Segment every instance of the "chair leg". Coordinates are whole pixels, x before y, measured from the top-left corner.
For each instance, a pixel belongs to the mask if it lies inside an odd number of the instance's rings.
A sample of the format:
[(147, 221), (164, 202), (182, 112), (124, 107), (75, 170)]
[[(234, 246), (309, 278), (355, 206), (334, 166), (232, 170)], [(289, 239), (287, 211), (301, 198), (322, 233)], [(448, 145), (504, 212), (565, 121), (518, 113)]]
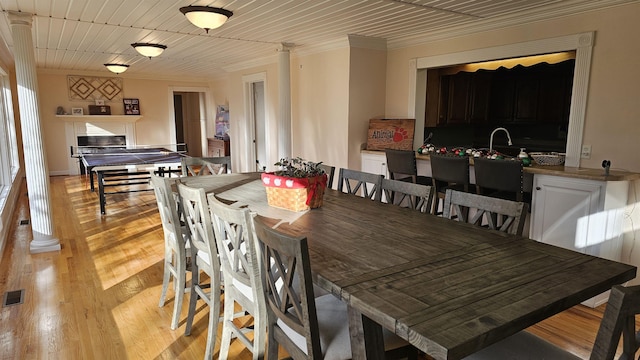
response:
[(169, 248), (165, 245), (165, 256), (163, 262), (164, 270), (162, 288), (159, 304), (159, 307), (163, 307), (165, 304), (166, 296), (170, 279), (170, 271), (169, 267), (172, 266), (168, 262), (168, 256), (170, 256), (170, 252)]
[[(218, 326), (219, 322), (220, 306), (220, 282), (216, 283), (212, 283), (209, 295), (209, 321), (207, 339), (206, 348), (205, 359), (210, 359), (212, 358), (216, 341)], [(219, 359), (223, 359), (227, 357), (220, 356)]]
[(263, 359), (265, 355), (266, 335), (267, 337), (266, 328), (266, 314), (258, 309), (256, 309), (256, 314), (253, 314), (254, 320), (254, 329), (253, 352), (253, 360)]
[(266, 360), (278, 360), (278, 353), (279, 347), (278, 343), (275, 338), (274, 333), (274, 328), (273, 324), (269, 324), (268, 326), (267, 337), (268, 341), (267, 342), (267, 353)]
[(190, 335), (193, 322), (195, 314), (197, 300), (198, 300), (199, 296), (196, 291), (196, 286), (199, 286), (200, 280), (200, 275), (197, 266), (194, 260), (193, 265), (192, 280), (190, 296), (189, 306), (187, 319), (185, 329), (185, 337)]
[(228, 355), (231, 341), (232, 339), (232, 334), (234, 329), (232, 324), (234, 316), (234, 312), (235, 302), (232, 296), (232, 291), (225, 291), (224, 307), (223, 326), (220, 349), (220, 354), (219, 352), (220, 359), (226, 359)]
[(178, 327), (179, 319), (181, 311), (184, 295), (186, 284), (186, 268), (185, 259), (180, 259), (176, 256), (176, 265), (177, 273), (174, 278), (175, 290), (175, 299), (171, 329), (174, 330)]

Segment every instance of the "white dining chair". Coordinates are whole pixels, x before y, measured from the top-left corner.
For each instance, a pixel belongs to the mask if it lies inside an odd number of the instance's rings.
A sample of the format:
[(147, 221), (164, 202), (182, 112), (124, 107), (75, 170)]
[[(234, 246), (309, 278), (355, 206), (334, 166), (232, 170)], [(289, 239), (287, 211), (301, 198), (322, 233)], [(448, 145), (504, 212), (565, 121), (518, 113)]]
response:
[[(348, 321), (349, 317), (346, 303), (330, 294), (318, 297), (314, 296), (308, 246), (306, 237), (293, 237), (273, 229), (258, 217), (254, 219), (255, 236), (254, 240), (258, 250), (259, 268), (266, 308), (268, 345), (266, 360), (278, 359), (279, 346), (282, 346), (293, 359), (352, 359), (351, 340)], [(412, 359), (417, 356), (417, 350), (388, 330), (383, 330), (385, 351), (392, 351), (395, 356)]]
[[(253, 215), (248, 208), (240, 208), (229, 205), (219, 201), (212, 192), (207, 197), (224, 280), (224, 313), (222, 335), (219, 355), (220, 359), (227, 359), (231, 342), (235, 338), (243, 343), (253, 354), (253, 360), (264, 358), (266, 334), (266, 310), (254, 244), (252, 239), (254, 231), (253, 226)], [(233, 321), (236, 311), (236, 304), (240, 306), (242, 310), (253, 316), (253, 330), (248, 326), (243, 327)], [(253, 331), (253, 339), (248, 338), (246, 333)]]
[(177, 179), (158, 176), (151, 174), (151, 181), (155, 194), (162, 225), (164, 236), (164, 254), (163, 267), (164, 265), (162, 287), (159, 305), (161, 307), (165, 305), (167, 292), (171, 279), (173, 279), (174, 285), (174, 306), (171, 323), (171, 329), (175, 330), (178, 326), (186, 285), (187, 263), (191, 256), (190, 247), (190, 243), (188, 239), (189, 230), (181, 225), (177, 199), (177, 194), (173, 194), (172, 187)]
[[(184, 219), (190, 231), (190, 240), (192, 252), (192, 276), (189, 308), (185, 331), (185, 335), (190, 335), (196, 310), (197, 299), (202, 299), (209, 307), (209, 314), (208, 331), (206, 344), (205, 359), (211, 359), (216, 341), (220, 313), (221, 299), (221, 283), (220, 265), (217, 253), (213, 229), (205, 192), (202, 188), (194, 188), (178, 183), (178, 189), (182, 210), (184, 214)], [(211, 282), (202, 282), (200, 271), (207, 275)]]
[(220, 157), (191, 157), (187, 156), (182, 158), (181, 162), (182, 176), (189, 176), (218, 175), (230, 172), (231, 164), (230, 156)]

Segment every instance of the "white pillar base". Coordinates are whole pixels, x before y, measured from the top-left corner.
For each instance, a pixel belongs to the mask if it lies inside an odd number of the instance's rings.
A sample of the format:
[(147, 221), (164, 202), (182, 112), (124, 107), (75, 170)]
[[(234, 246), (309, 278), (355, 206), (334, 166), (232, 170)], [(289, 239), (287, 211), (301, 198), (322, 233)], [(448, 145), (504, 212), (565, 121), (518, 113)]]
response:
[(51, 235), (46, 235), (33, 232), (34, 238), (30, 243), (30, 253), (34, 254), (36, 253), (40, 253), (56, 251), (60, 251), (61, 247), (59, 239), (55, 238)]

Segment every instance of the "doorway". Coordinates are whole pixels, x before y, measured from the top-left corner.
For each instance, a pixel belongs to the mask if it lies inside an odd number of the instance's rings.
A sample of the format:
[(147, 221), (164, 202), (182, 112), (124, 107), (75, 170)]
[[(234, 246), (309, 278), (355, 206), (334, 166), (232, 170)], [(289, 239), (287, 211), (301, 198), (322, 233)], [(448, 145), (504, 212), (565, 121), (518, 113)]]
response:
[(187, 155), (195, 157), (207, 156), (208, 137), (214, 137), (215, 132), (214, 117), (210, 112), (213, 107), (210, 102), (208, 88), (192, 87), (169, 87), (169, 103), (173, 106), (170, 110), (171, 117), (170, 136), (170, 143), (175, 144), (186, 144)]
[(267, 125), (268, 121), (265, 108), (266, 104), (265, 96), (266, 88), (266, 73), (260, 73), (243, 77), (245, 92), (245, 109), (248, 121), (247, 126), (247, 156), (248, 168), (252, 171), (262, 171), (267, 170), (271, 163), (268, 151), (269, 148), (267, 132), (268, 127)]
[(206, 155), (206, 148), (203, 152), (202, 139), (202, 130), (201, 121), (203, 118), (200, 113), (200, 109), (199, 94), (191, 92), (174, 92), (174, 107), (175, 125), (176, 141), (178, 144), (182, 143), (186, 144), (187, 154), (193, 157), (202, 157), (204, 152)]

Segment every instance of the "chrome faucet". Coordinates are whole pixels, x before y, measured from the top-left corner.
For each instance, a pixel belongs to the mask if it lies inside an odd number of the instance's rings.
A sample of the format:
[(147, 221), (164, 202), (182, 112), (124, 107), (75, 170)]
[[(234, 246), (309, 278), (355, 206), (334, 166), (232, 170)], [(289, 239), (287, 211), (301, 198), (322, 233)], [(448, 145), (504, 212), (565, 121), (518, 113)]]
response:
[(513, 145), (512, 142), (510, 135), (507, 129), (503, 127), (498, 127), (492, 131), (490, 138), (490, 144), (489, 153), (492, 153), (493, 151), (493, 138), (495, 133), (499, 130), (501, 130), (505, 132), (507, 136), (508, 140), (508, 144), (509, 146)]

